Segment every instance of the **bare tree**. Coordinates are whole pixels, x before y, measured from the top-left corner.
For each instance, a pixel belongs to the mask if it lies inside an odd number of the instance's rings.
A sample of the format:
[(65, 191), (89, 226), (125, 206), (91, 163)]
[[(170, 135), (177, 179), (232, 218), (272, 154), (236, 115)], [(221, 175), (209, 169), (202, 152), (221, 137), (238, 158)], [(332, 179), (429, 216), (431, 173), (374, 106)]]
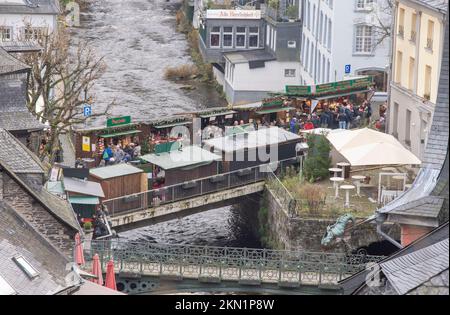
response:
[[(71, 49), (69, 33), (66, 29), (62, 28), (51, 33), (41, 34), (36, 39), (42, 48), (40, 52), (23, 54), (22, 58), (31, 68), (30, 74), (28, 78), (28, 94), (27, 105), (30, 111), (40, 120), (49, 124), (50, 128), (50, 135), (47, 143), (49, 150), (45, 150), (44, 155), (48, 155), (50, 164), (54, 162), (60, 146), (59, 139), (60, 134), (74, 124), (84, 123), (87, 118), (83, 114), (83, 108), (85, 104), (91, 104), (93, 100), (88, 94), (97, 79), (104, 73), (106, 66), (102, 58), (97, 58), (93, 50), (84, 42), (78, 43), (76, 48)], [(96, 117), (106, 115), (111, 103), (102, 112), (94, 113), (89, 117)]]

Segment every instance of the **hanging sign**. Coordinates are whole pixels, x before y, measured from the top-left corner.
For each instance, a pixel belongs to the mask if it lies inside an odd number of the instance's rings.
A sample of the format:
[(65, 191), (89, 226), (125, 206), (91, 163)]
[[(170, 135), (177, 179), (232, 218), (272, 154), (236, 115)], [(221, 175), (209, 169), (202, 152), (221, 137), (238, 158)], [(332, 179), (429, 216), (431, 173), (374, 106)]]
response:
[(111, 127), (123, 125), (130, 124), (131, 122), (131, 116), (121, 116), (123, 117), (119, 117), (108, 119), (107, 122), (107, 127)]
[(90, 146), (90, 137), (83, 136), (82, 139), (82, 151), (86, 152), (90, 152), (91, 147)]

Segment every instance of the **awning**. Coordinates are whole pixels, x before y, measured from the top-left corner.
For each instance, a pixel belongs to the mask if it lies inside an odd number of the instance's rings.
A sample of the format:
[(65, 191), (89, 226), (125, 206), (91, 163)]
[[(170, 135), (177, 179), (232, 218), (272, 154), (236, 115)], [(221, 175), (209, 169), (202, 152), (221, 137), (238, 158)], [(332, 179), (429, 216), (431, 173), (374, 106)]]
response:
[(258, 114), (266, 114), (278, 112), (293, 110), (296, 108), (292, 107), (283, 107), (282, 108), (278, 108), (263, 110), (259, 110), (255, 112)]
[(187, 121), (185, 122), (178, 122), (166, 124), (162, 125), (154, 126), (155, 128), (160, 129), (172, 127), (176, 126), (180, 126), (190, 124), (193, 122)]
[(75, 204), (76, 204), (95, 205), (100, 204), (99, 198), (98, 197), (88, 196), (71, 196), (73, 197), (69, 197), (69, 202)]
[(208, 118), (218, 116), (223, 116), (238, 113), (235, 111), (229, 110), (231, 111), (227, 111), (214, 113), (202, 115), (198, 115), (202, 118)]
[(104, 138), (109, 138), (133, 134), (140, 133), (143, 131), (137, 130), (129, 130), (131, 131), (126, 131), (114, 133), (109, 134), (99, 135), (99, 137)]
[(356, 94), (369, 92), (371, 90), (367, 89), (366, 90), (354, 91), (344, 92), (346, 93), (335, 94), (319, 97), (313, 97), (313, 99), (317, 100), (321, 100), (333, 98), (337, 98), (339, 97), (351, 95)]

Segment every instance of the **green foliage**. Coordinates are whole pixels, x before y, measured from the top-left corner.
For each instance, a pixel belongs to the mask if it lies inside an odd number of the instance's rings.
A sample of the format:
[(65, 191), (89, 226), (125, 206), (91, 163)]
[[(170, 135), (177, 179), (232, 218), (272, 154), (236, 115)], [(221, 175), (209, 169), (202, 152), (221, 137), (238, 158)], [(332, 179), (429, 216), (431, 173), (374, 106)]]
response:
[(83, 228), (86, 230), (91, 230), (92, 228), (92, 222), (86, 222), (83, 224)]
[(294, 5), (291, 5), (286, 9), (286, 13), (289, 18), (292, 19), (297, 19), (299, 10), (298, 6)]
[(274, 9), (278, 9), (279, 5), (279, 0), (269, 0), (268, 3), (269, 7), (273, 8)]
[(304, 173), (307, 180), (314, 182), (320, 179), (323, 179), (327, 177), (329, 173), (328, 169), (330, 168), (331, 162), (330, 154), (331, 148), (330, 144), (324, 135), (311, 135), (313, 134), (307, 136), (307, 139), (309, 147), (308, 154), (304, 164)]

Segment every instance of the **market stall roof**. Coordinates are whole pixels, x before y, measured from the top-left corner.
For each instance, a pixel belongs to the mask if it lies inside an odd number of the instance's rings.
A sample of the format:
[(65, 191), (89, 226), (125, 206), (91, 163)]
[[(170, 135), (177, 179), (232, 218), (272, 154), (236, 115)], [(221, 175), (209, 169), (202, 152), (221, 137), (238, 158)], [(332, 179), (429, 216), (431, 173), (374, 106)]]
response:
[(90, 173), (91, 175), (101, 179), (108, 179), (112, 178), (140, 173), (143, 173), (143, 170), (125, 163), (120, 163), (120, 164), (90, 169)]
[(99, 135), (99, 137), (104, 138), (109, 138), (133, 134), (140, 133), (143, 131), (137, 130), (127, 130), (129, 131), (124, 131), (120, 132), (107, 134)]
[(190, 167), (203, 165), (208, 164), (214, 161), (220, 161), (221, 157), (197, 146), (188, 146), (182, 148), (179, 150), (172, 151), (159, 154), (148, 154), (140, 157), (141, 159), (148, 162), (158, 166), (165, 170)]
[(257, 114), (266, 114), (279, 112), (292, 110), (296, 109), (293, 107), (277, 107), (279, 108), (263, 109), (256, 111)]
[(66, 191), (87, 195), (99, 197), (105, 197), (103, 190), (100, 184), (96, 182), (78, 179), (73, 178), (69, 177), (64, 177), (64, 185), (65, 191)]
[(225, 152), (231, 152), (248, 148), (255, 148), (270, 145), (277, 145), (288, 141), (300, 139), (298, 135), (277, 127), (272, 127), (268, 128), (261, 128), (257, 130), (235, 135), (231, 135), (223, 137), (210, 139), (205, 141), (205, 145), (209, 147), (213, 147), (218, 150)]
[(223, 116), (237, 113), (237, 112), (232, 110), (228, 110), (228, 111), (215, 112), (211, 113), (200, 114), (199, 117), (203, 118), (207, 118), (219, 116)]
[(64, 194), (64, 189), (61, 181), (48, 181), (47, 183), (46, 181), (45, 187), (47, 190), (49, 192), (53, 194), (60, 194), (60, 195)]
[(320, 100), (328, 99), (333, 98), (337, 98), (350, 95), (362, 93), (366, 93), (370, 91), (369, 89), (363, 89), (365, 90), (360, 90), (350, 91), (342, 93), (332, 94), (324, 96), (313, 97), (313, 99)]
[(94, 205), (100, 204), (100, 201), (98, 197), (90, 196), (73, 196), (69, 197), (69, 202), (73, 204), (77, 204)]
[(190, 121), (182, 121), (180, 122), (176, 122), (170, 123), (159, 125), (157, 125), (153, 126), (158, 129), (168, 128), (170, 127), (181, 126), (191, 124), (193, 123)]

